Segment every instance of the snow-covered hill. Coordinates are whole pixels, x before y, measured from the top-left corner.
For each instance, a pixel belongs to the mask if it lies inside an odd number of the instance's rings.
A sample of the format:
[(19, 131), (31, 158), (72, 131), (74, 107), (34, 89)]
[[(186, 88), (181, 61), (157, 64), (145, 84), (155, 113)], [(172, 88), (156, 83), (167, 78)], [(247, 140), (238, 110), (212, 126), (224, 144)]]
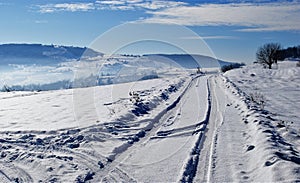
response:
[(204, 68), (218, 68), (222, 65), (230, 63), (205, 56), (197, 55), (165, 55), (161, 54), (153, 55), (136, 56), (132, 55), (105, 55), (86, 48), (62, 46), (34, 44), (6, 44), (0, 46), (0, 88), (6, 86), (13, 90), (24, 90), (28, 91), (37, 90), (52, 90), (100, 85), (112, 84), (156, 78), (165, 73), (179, 70), (187, 72), (190, 68), (195, 72), (197, 67)]
[(147, 57), (152, 60), (157, 60), (157, 59), (161, 60), (161, 58), (172, 60), (175, 63), (185, 68), (192, 69), (194, 69), (198, 67), (203, 68), (219, 68), (225, 65), (233, 64), (230, 62), (228, 62), (220, 60), (216, 58), (213, 58), (208, 56), (191, 54), (153, 54), (151, 55), (144, 55)]
[(2, 44), (0, 47), (0, 65), (14, 64), (21, 65), (52, 65), (71, 60), (79, 60), (83, 54), (87, 56), (92, 57), (101, 56), (102, 54), (90, 49), (78, 47), (68, 46), (46, 45), (38, 44)]
[[(0, 179), (4, 182), (120, 182), (214, 182), (295, 182), (300, 179), (299, 174), (299, 102), (297, 96), (299, 92), (299, 69), (294, 62), (281, 62), (276, 70), (263, 69), (259, 64), (229, 71), (225, 74), (191, 75), (187, 72), (169, 70), (168, 74), (164, 71), (164, 77), (154, 79), (101, 86), (63, 90), (35, 92), (0, 92)], [(113, 63), (119, 63), (124, 57), (114, 58)], [(126, 58), (124, 65), (133, 66)]]

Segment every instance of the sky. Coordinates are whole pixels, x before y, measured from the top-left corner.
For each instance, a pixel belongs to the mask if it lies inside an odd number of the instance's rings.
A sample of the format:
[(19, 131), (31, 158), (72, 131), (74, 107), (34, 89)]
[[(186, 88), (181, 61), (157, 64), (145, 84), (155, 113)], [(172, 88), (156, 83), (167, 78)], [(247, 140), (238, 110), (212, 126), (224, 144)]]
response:
[[(151, 40), (147, 43), (143, 41), (129, 44), (125, 48), (121, 49), (120, 53), (136, 54), (155, 53), (161, 52), (166, 53), (175, 53), (181, 50), (189, 50), (193, 53), (197, 46), (193, 41), (201, 39), (213, 54), (219, 59), (230, 61), (250, 63), (254, 61), (257, 48), (263, 44), (271, 42), (279, 43), (284, 47), (300, 45), (299, 39), (300, 35), (300, 0), (256, 0), (252, 1), (224, 0), (217, 1), (185, 0), (178, 1), (172, 0), (87, 0), (53, 0), (49, 1), (41, 0), (14, 0), (6, 1), (0, 0), (0, 44), (13, 43), (33, 43), (89, 47), (97, 42), (103, 47), (107, 47), (120, 39), (137, 34), (142, 31), (144, 35), (159, 34), (161, 37), (151, 37), (159, 40)], [(164, 38), (171, 35), (179, 39), (181, 43), (186, 43), (184, 49), (168, 40), (164, 42)], [(133, 24), (138, 27), (136, 31), (124, 33), (124, 24)], [(110, 39), (100, 43), (102, 35), (110, 35)], [(184, 36), (174, 30), (175, 29), (189, 32)], [(147, 25), (140, 29), (137, 25)], [(157, 28), (161, 26), (169, 28)], [(109, 34), (115, 30), (115, 34)]]

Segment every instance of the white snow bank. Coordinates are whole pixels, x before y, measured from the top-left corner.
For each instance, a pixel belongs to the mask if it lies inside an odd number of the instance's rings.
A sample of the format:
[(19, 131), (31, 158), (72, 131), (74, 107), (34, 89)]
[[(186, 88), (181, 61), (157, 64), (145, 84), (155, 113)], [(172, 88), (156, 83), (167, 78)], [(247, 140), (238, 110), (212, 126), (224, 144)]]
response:
[(300, 122), (299, 118), (300, 104), (300, 100), (299, 96), (300, 90), (300, 67), (296, 67), (296, 62), (288, 61), (279, 62), (277, 69), (264, 69), (258, 64), (248, 66), (241, 69), (232, 70), (225, 73), (225, 75), (240, 88), (244, 92), (249, 95), (256, 95), (254, 94), (262, 95), (265, 101), (265, 107), (264, 109), (270, 112), (270, 118), (272, 118), (272, 124), (276, 127), (278, 132), (287, 140), (291, 143), (294, 144), (297, 150), (300, 151), (300, 140), (299, 136), (300, 132)]
[[(232, 94), (233, 102), (228, 104), (229, 108), (240, 111), (242, 121), (247, 127), (243, 133), (243, 138), (246, 138), (246, 154), (242, 156), (248, 160), (246, 169), (251, 171), (241, 171), (246, 181), (250, 177), (249, 181), (292, 181), (299, 180), (299, 166), (300, 162), (299, 145), (300, 138), (299, 133), (299, 118), (298, 113), (300, 104), (297, 96), (299, 92), (300, 68), (296, 67), (295, 62), (280, 62), (277, 69), (270, 70), (268, 69), (262, 69), (260, 65), (255, 65), (247, 66), (243, 68), (229, 71), (225, 75), (225, 82), (228, 89), (228, 94)], [(263, 105), (260, 101), (264, 101)]]

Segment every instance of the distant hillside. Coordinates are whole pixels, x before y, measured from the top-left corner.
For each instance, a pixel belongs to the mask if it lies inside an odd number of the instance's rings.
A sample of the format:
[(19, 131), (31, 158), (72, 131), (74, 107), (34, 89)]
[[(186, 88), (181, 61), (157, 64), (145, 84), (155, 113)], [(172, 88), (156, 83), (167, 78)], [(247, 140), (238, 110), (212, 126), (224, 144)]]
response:
[(220, 60), (207, 56), (199, 55), (179, 54), (151, 54), (147, 55), (143, 55), (150, 58), (151, 59), (155, 59), (155, 57), (164, 57), (171, 60), (175, 62), (181, 66), (190, 69), (197, 68), (198, 66), (202, 68), (223, 67), (221, 66), (232, 64), (231, 62), (224, 61)]
[[(37, 44), (2, 44), (0, 47), (0, 65), (15, 64), (30, 65), (34, 64), (41, 65), (48, 65), (55, 64), (71, 60), (79, 60), (82, 56), (82, 55), (90, 57), (103, 56), (103, 54), (88, 48), (68, 46), (47, 45)], [(206, 68), (217, 67), (221, 67), (232, 63), (220, 60), (207, 56), (199, 55), (177, 54), (151, 54), (142, 56), (145, 58), (146, 57), (151, 60), (161, 60), (163, 63), (163, 60), (167, 61), (168, 60), (176, 63), (183, 67), (191, 69), (199, 67)]]
[(86, 55), (93, 57), (95, 56), (102, 55), (102, 54), (95, 51), (87, 48), (67, 46), (46, 45), (38, 44), (2, 44), (0, 47), (0, 64), (42, 64), (40, 65), (47, 64), (53, 64), (65, 61), (72, 59), (80, 59), (83, 53)]

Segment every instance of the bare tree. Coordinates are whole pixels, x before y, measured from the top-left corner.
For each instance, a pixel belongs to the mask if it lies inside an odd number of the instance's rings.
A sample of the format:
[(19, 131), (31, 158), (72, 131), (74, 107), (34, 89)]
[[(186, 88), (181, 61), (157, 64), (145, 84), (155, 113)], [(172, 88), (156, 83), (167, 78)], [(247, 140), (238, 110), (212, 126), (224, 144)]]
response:
[(269, 66), (268, 67), (270, 70), (272, 68), (272, 64), (277, 64), (277, 63), (279, 56), (279, 52), (281, 48), (281, 45), (278, 43), (268, 43), (266, 44), (265, 44), (261, 47), (259, 47), (256, 54), (257, 62), (260, 63), (265, 66)]

